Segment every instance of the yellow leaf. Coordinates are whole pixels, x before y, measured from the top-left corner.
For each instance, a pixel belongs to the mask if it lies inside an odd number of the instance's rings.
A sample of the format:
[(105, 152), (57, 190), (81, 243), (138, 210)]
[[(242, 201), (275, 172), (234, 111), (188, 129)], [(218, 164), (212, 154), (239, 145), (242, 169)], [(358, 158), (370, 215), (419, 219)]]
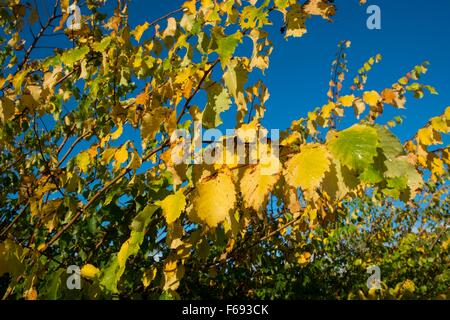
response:
[(123, 243), (117, 255), (117, 258), (118, 264), (120, 268), (124, 268), (126, 264), (126, 262), (130, 254), (129, 255), (129, 250), (131, 238), (129, 238)]
[(192, 214), (194, 219), (198, 219), (202, 222), (206, 223), (209, 227), (216, 227), (217, 225), (225, 220), (230, 210), (235, 207), (236, 199), (236, 192), (235, 187), (229, 172), (225, 173), (220, 171), (215, 177), (203, 181), (198, 184), (193, 199), (193, 210)]
[(333, 111), (334, 109), (335, 111), (336, 106), (334, 102), (329, 102), (329, 103), (323, 106), (322, 108), (321, 115), (324, 119), (328, 119), (330, 118)]
[(335, 6), (327, 1), (321, 0), (309, 0), (304, 6), (304, 10), (307, 14), (314, 15), (318, 15), (325, 19), (329, 20), (331, 16), (335, 14)]
[(81, 272), (80, 273), (82, 277), (89, 279), (93, 279), (100, 271), (100, 270), (91, 264), (86, 264), (81, 268)]
[(114, 157), (116, 162), (116, 166), (120, 166), (123, 163), (128, 160), (128, 156), (127, 143), (125, 143), (114, 155)]
[(123, 128), (122, 124), (120, 124), (117, 129), (113, 134), (112, 132), (110, 136), (112, 140), (116, 140), (121, 136), (123, 132)]
[(4, 123), (8, 121), (14, 116), (15, 112), (15, 105), (13, 101), (7, 98), (3, 97), (0, 101), (0, 121)]
[(90, 159), (89, 152), (86, 151), (81, 153), (76, 157), (76, 163), (80, 170), (85, 173), (88, 171), (88, 167), (90, 163)]
[(397, 125), (396, 122), (391, 120), (392, 121), (388, 121), (387, 124), (389, 127), (395, 127)]
[(306, 252), (304, 253), (299, 255), (298, 259), (298, 263), (302, 266), (303, 266), (309, 263), (311, 256), (312, 255), (308, 252)]
[(13, 241), (8, 239), (1, 243), (0, 244), (0, 277), (6, 273), (10, 273), (14, 278), (21, 274), (25, 269), (25, 265), (26, 264), (22, 263), (24, 257), (27, 253), (29, 249), (24, 249)]
[(434, 132), (432, 128), (430, 127), (426, 127), (419, 130), (417, 136), (420, 143), (424, 145), (430, 145), (434, 144), (434, 140), (433, 135), (434, 137)]
[(261, 167), (258, 163), (258, 165), (252, 168), (247, 169), (244, 174), (240, 182), (240, 188), (244, 201), (245, 206), (249, 208), (253, 208), (255, 211), (259, 211), (265, 204), (267, 200), (267, 196), (274, 186), (280, 176), (276, 175), (269, 175), (263, 174)]
[(107, 148), (102, 154), (102, 163), (106, 165), (107, 164), (112, 161), (112, 157), (113, 158), (115, 153), (115, 149), (113, 148)]
[(184, 209), (186, 205), (186, 199), (183, 192), (183, 189), (179, 189), (175, 194), (167, 196), (165, 199), (159, 202), (159, 206), (162, 208), (164, 217), (165, 217), (167, 224), (171, 224), (177, 220)]
[(450, 120), (450, 106), (446, 108), (444, 115), (449, 122)]
[(345, 107), (351, 107), (353, 104), (354, 99), (355, 101), (355, 96), (353, 95), (347, 95), (339, 98), (339, 102)]
[(37, 290), (33, 287), (26, 291), (25, 290), (24, 296), (25, 300), (37, 300), (38, 295)]
[(173, 258), (168, 258), (166, 264), (165, 262), (164, 270), (163, 289), (164, 291), (171, 290), (175, 290), (179, 287), (180, 281), (180, 280), (184, 274), (184, 267), (182, 264), (178, 264), (178, 261), (176, 260), (172, 257)]
[(442, 249), (446, 251), (448, 248), (450, 244), (450, 238), (445, 241), (441, 243), (443, 244), (441, 245)]
[(391, 89), (384, 89), (382, 92), (382, 98), (384, 102), (390, 104), (394, 104), (395, 100), (397, 96), (393, 90)]
[(134, 36), (137, 42), (140, 42), (140, 40), (143, 34), (148, 28), (150, 26), (148, 22), (143, 23), (145, 24), (139, 25), (138, 25), (132, 33)]
[(303, 146), (300, 152), (287, 161), (286, 164), (285, 176), (288, 183), (295, 188), (301, 187), (303, 189), (312, 191), (319, 186), (325, 174), (330, 168), (330, 163), (329, 154), (325, 146), (317, 144), (309, 144)]
[(61, 0), (61, 9), (63, 13), (64, 11), (64, 13), (68, 11), (69, 5), (69, 0)]
[(148, 92), (144, 92), (138, 95), (137, 94), (136, 100), (136, 104), (145, 105), (146, 105), (149, 100), (150, 97)]
[(309, 209), (308, 213), (310, 222), (312, 225), (317, 218), (317, 209)]
[(170, 36), (174, 36), (176, 32), (177, 27), (177, 23), (175, 18), (172, 17), (167, 19), (167, 27), (164, 32), (163, 34), (163, 38), (169, 37)]
[(22, 85), (25, 79), (25, 78), (29, 72), (30, 71), (26, 69), (17, 73), (14, 77), (12, 81), (16, 93), (20, 91)]
[(377, 106), (377, 105), (381, 99), (380, 95), (375, 91), (366, 91), (368, 92), (364, 92), (363, 96), (364, 102), (371, 106)]
[(142, 164), (142, 160), (137, 152), (138, 151), (134, 151), (132, 155), (132, 157), (128, 166), (128, 168), (131, 168), (136, 170), (140, 168)]
[(145, 113), (142, 118), (141, 134), (143, 141), (143, 146), (149, 140), (154, 139), (157, 132), (159, 131), (161, 124), (165, 122), (167, 118), (170, 114), (170, 109), (162, 107), (159, 107)]
[(401, 285), (401, 289), (403, 292), (406, 291), (410, 293), (414, 293), (416, 289), (414, 282), (412, 280), (406, 279)]
[(445, 133), (449, 133), (450, 131), (450, 122), (447, 118), (447, 120), (442, 117), (435, 117), (431, 119), (431, 125), (433, 129), (439, 132)]
[(196, 14), (196, 4), (197, 0), (190, 0), (183, 3), (182, 8), (184, 8), (191, 14)]

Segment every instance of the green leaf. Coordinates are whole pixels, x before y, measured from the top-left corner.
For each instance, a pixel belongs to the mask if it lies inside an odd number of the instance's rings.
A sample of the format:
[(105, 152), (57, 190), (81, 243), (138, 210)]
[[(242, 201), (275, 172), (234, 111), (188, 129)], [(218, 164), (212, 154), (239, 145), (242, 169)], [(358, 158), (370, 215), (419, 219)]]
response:
[(363, 171), (359, 178), (363, 181), (370, 184), (374, 184), (381, 183), (384, 179), (384, 173), (387, 169), (385, 162), (393, 160), (404, 153), (403, 147), (401, 143), (395, 135), (385, 127), (378, 125), (374, 127), (376, 128), (380, 143), (378, 150), (378, 154), (375, 158), (373, 163)]
[(380, 147), (385, 155), (386, 159), (390, 160), (395, 158), (403, 154), (404, 150), (402, 145), (398, 138), (390, 131), (386, 128), (382, 126), (376, 126), (377, 133), (380, 141)]
[(309, 144), (301, 147), (301, 151), (286, 162), (286, 168), (285, 177), (287, 182), (292, 186), (296, 188), (300, 187), (304, 190), (314, 191), (319, 186), (323, 179), (326, 172), (330, 170), (330, 162), (328, 150), (325, 146), (318, 144)]
[(244, 87), (247, 81), (248, 77), (248, 70), (246, 70), (240, 61), (235, 58), (228, 63), (226, 71), (224, 73), (223, 77), (225, 85), (229, 92), (233, 97), (237, 105), (241, 108), (245, 108), (245, 103), (246, 105), (244, 94)]
[(296, 37), (301, 37), (307, 32), (305, 24), (306, 20), (306, 14), (304, 13), (303, 6), (299, 4), (294, 4), (288, 11), (285, 17), (287, 30), (286, 31), (286, 38), (291, 36)]
[(383, 175), (377, 168), (373, 166), (369, 166), (363, 171), (359, 177), (361, 180), (365, 182), (370, 184), (374, 184), (382, 182), (384, 179)]
[(102, 270), (102, 273), (100, 277), (100, 285), (109, 292), (116, 293), (118, 292), (117, 288), (117, 284), (119, 280), (119, 267), (118, 263), (117, 254), (115, 254), (111, 259), (109, 263), (106, 268)]
[(327, 143), (330, 150), (335, 157), (344, 165), (351, 169), (363, 171), (374, 161), (374, 158), (377, 154), (377, 149), (379, 145), (378, 135), (376, 129), (367, 125), (360, 125), (358, 124), (329, 137)]
[(88, 167), (90, 163), (90, 157), (88, 151), (84, 151), (84, 152), (78, 154), (78, 155), (75, 160), (77, 165), (80, 169), (81, 171), (85, 173), (88, 171)]
[(90, 49), (86, 46), (81, 46), (83, 47), (68, 50), (64, 52), (61, 56), (61, 61), (66, 65), (72, 67), (76, 62), (81, 60), (86, 56)]
[(387, 188), (383, 189), (383, 192), (387, 195), (392, 197), (395, 199), (399, 199), (402, 191), (406, 188), (407, 188), (407, 179), (404, 177), (395, 177), (393, 178), (388, 178), (387, 181)]
[(111, 42), (111, 37), (106, 37), (100, 42), (95, 42), (92, 46), (93, 50), (99, 52), (104, 52)]
[(217, 44), (217, 52), (220, 58), (223, 69), (225, 69), (226, 64), (227, 65), (234, 53), (238, 44), (242, 42), (242, 36), (241, 32), (237, 31), (237, 32), (229, 36), (224, 36), (221, 32), (217, 31), (213, 33)]
[(278, 10), (283, 11), (289, 6), (289, 0), (274, 0), (274, 3)]
[(66, 272), (66, 270), (61, 268), (56, 271), (51, 273), (50, 278), (50, 279), (47, 284), (45, 293), (44, 294), (46, 300), (55, 300), (59, 299), (60, 295), (60, 290), (62, 282), (63, 276)]

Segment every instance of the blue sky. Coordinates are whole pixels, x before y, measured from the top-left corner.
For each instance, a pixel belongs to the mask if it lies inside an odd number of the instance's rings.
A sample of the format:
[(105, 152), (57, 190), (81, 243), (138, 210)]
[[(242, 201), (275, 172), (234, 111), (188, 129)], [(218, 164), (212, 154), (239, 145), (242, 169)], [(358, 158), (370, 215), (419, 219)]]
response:
[[(435, 86), (440, 95), (431, 95), (427, 93), (423, 99), (417, 100), (408, 95), (407, 110), (396, 110), (388, 106), (384, 120), (398, 114), (406, 116), (404, 124), (392, 130), (403, 140), (408, 138), (432, 116), (442, 113), (450, 103), (450, 20), (448, 16), (450, 9), (450, 0), (430, 0), (425, 2), (420, 0), (368, 0), (366, 5), (360, 7), (357, 0), (336, 0), (337, 12), (332, 24), (318, 17), (309, 20), (307, 34), (301, 38), (292, 38), (286, 41), (279, 31), (282, 24), (281, 14), (275, 12), (271, 15), (274, 23), (269, 29), (275, 46), (271, 59), (270, 67), (264, 75), (259, 75), (269, 88), (271, 94), (264, 123), (269, 128), (287, 128), (293, 120), (304, 116), (311, 110), (326, 103), (326, 93), (330, 76), (330, 64), (333, 60), (340, 40), (351, 40), (352, 47), (347, 51), (350, 71), (344, 90), (349, 87), (357, 70), (369, 58), (379, 53), (384, 57), (381, 63), (375, 66), (370, 74), (366, 89), (381, 90), (391, 85), (416, 65), (426, 61), (430, 61), (429, 71), (421, 82)], [(134, 0), (130, 8), (130, 22), (133, 26), (158, 17), (178, 7), (184, 0), (161, 1), (157, 0)], [(382, 30), (369, 30), (366, 26), (366, 21), (369, 16), (366, 12), (368, 5), (377, 5), (381, 8)], [(229, 114), (223, 119), (234, 119), (234, 110), (230, 109)]]
[[(331, 63), (335, 56), (338, 42), (342, 40), (350, 40), (353, 46), (347, 51), (350, 71), (342, 94), (346, 93), (357, 70), (369, 58), (379, 53), (383, 56), (382, 61), (370, 72), (366, 90), (381, 90), (391, 85), (416, 65), (426, 61), (431, 63), (428, 74), (421, 79), (422, 83), (434, 86), (440, 94), (431, 96), (428, 92), (422, 100), (416, 100), (409, 94), (405, 110), (397, 110), (387, 105), (383, 120), (388, 120), (397, 114), (407, 117), (402, 125), (392, 129), (402, 141), (409, 138), (431, 117), (442, 113), (446, 107), (450, 105), (450, 82), (448, 78), (450, 71), (450, 20), (448, 16), (450, 9), (450, 0), (430, 0), (426, 2), (419, 0), (368, 0), (365, 6), (358, 5), (358, 0), (335, 0), (337, 11), (332, 24), (316, 16), (307, 22), (308, 33), (301, 38), (290, 38), (287, 42), (279, 31), (282, 24), (282, 15), (276, 11), (271, 14), (273, 25), (268, 28), (275, 48), (272, 54), (270, 66), (263, 75), (257, 71), (252, 77), (253, 82), (260, 77), (269, 88), (271, 96), (267, 104), (268, 109), (263, 123), (269, 129), (277, 128), (284, 129), (294, 120), (307, 115), (307, 112), (326, 103)], [(129, 9), (129, 22), (132, 27), (160, 17), (171, 11), (180, 7), (184, 0), (133, 0)], [(382, 30), (369, 30), (366, 26), (366, 21), (369, 16), (366, 12), (368, 5), (377, 5), (381, 8)], [(234, 128), (235, 109), (231, 109), (222, 117), (225, 122), (222, 128)], [(51, 37), (43, 40), (42, 45), (56, 45)], [(131, 133), (135, 138), (135, 145), (141, 144), (137, 132)], [(107, 8), (113, 8), (117, 1), (108, 1)], [(47, 50), (42, 50), (40, 54), (48, 54)]]

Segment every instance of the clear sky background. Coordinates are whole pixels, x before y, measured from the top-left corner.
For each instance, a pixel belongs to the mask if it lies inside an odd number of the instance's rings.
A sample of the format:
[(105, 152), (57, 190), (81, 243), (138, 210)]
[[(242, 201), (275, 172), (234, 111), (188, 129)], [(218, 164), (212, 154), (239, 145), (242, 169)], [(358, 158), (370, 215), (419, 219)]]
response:
[[(353, 44), (347, 52), (350, 72), (343, 93), (348, 89), (356, 72), (368, 58), (380, 53), (384, 59), (370, 72), (366, 90), (381, 90), (390, 86), (415, 66), (425, 61), (430, 61), (429, 72), (421, 79), (422, 83), (434, 86), (440, 92), (438, 96), (427, 93), (423, 99), (417, 100), (408, 94), (407, 110), (397, 110), (387, 105), (385, 119), (389, 119), (398, 114), (406, 116), (404, 124), (392, 130), (403, 140), (408, 138), (432, 116), (442, 113), (446, 107), (450, 105), (450, 0), (368, 0), (366, 5), (360, 6), (357, 0), (335, 0), (337, 11), (333, 24), (317, 17), (307, 21), (308, 33), (301, 38), (290, 38), (287, 42), (279, 31), (282, 24), (281, 13), (275, 12), (271, 13), (274, 24), (269, 28), (275, 47), (269, 68), (264, 75), (257, 74), (269, 88), (271, 94), (264, 123), (267, 127), (284, 129), (290, 125), (291, 121), (306, 115), (309, 111), (326, 103), (331, 64), (335, 56), (339, 40), (350, 40)], [(130, 23), (133, 27), (146, 21), (151, 21), (180, 6), (184, 0), (134, 0), (130, 8)], [(382, 30), (369, 30), (366, 26), (366, 21), (369, 16), (366, 12), (368, 5), (377, 5), (381, 8), (382, 18)], [(234, 123), (234, 109), (230, 109), (224, 119)]]
[[(429, 71), (419, 82), (436, 87), (440, 95), (431, 95), (427, 91), (423, 99), (417, 100), (409, 93), (405, 110), (398, 110), (386, 105), (384, 116), (380, 119), (383, 123), (397, 115), (405, 116), (404, 124), (393, 128), (394, 133), (403, 141), (409, 138), (433, 116), (441, 114), (450, 103), (450, 0), (368, 0), (366, 5), (360, 6), (357, 0), (334, 0), (337, 10), (333, 24), (319, 17), (314, 17), (307, 22), (308, 32), (303, 37), (286, 40), (279, 30), (283, 23), (280, 12), (271, 12), (272, 25), (268, 29), (274, 47), (269, 66), (264, 75), (256, 69), (248, 84), (256, 82), (260, 77), (268, 87), (271, 95), (267, 104), (267, 110), (263, 124), (269, 129), (285, 129), (295, 120), (306, 116), (307, 112), (328, 102), (326, 94), (330, 77), (331, 63), (335, 58), (338, 42), (342, 40), (351, 40), (352, 46), (347, 51), (350, 71), (341, 94), (346, 94), (357, 71), (370, 57), (380, 53), (383, 57), (381, 63), (377, 64), (369, 74), (366, 90), (375, 90), (380, 91), (390, 86), (409, 71), (416, 65), (426, 61), (430, 62)], [(129, 22), (132, 28), (147, 21), (152, 21), (180, 7), (184, 0), (133, 0), (129, 9)], [(369, 16), (366, 12), (368, 5), (378, 5), (381, 9), (382, 30), (369, 30), (365, 24)], [(223, 116), (224, 122), (220, 129), (234, 128), (236, 110), (234, 106)], [(39, 45), (58, 46), (67, 45), (66, 41), (59, 42), (58, 37), (45, 37)], [(133, 138), (136, 146), (140, 146), (140, 134), (129, 126), (126, 130), (126, 139)], [(112, 11), (117, 1), (108, 0), (106, 7), (99, 11)], [(342, 123), (341, 129), (356, 121), (350, 110), (351, 117)], [(49, 50), (41, 49), (33, 57), (45, 56), (49, 54)], [(251, 55), (251, 46), (243, 44), (240, 49)], [(88, 143), (79, 145), (74, 154), (88, 147)], [(144, 38), (151, 36), (149, 29), (144, 35)], [(166, 22), (161, 22), (161, 28), (166, 28)], [(446, 137), (443, 142), (449, 143), (450, 139)], [(197, 103), (202, 107), (202, 98)], [(86, 13), (86, 8), (82, 8), (82, 13)]]

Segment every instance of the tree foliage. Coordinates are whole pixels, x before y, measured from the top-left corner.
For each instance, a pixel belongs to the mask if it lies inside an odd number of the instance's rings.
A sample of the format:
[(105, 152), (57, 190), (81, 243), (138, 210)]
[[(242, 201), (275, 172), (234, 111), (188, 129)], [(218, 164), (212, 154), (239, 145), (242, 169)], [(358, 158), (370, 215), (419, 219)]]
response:
[[(56, 1), (46, 14), (39, 12), (42, 8), (16, 0), (2, 0), (0, 10), (0, 64), (0, 144), (1, 148), (0, 291), (4, 299), (116, 298), (136, 299), (211, 298), (395, 298), (447, 298), (450, 281), (448, 247), (449, 178), (450, 150), (441, 137), (450, 132), (450, 108), (433, 118), (404, 144), (390, 130), (403, 121), (397, 117), (384, 123), (379, 119), (385, 108), (403, 109), (410, 96), (418, 99), (437, 90), (418, 81), (427, 71), (428, 62), (419, 65), (381, 92), (365, 89), (368, 74), (382, 56), (372, 57), (360, 68), (349, 87), (346, 82), (348, 41), (340, 42), (325, 105), (296, 120), (280, 134), (280, 154), (250, 165), (231, 162), (177, 164), (172, 156), (184, 139), (170, 139), (176, 129), (194, 130), (194, 122), (201, 122), (204, 128), (215, 128), (223, 123), (221, 114), (234, 111), (236, 135), (222, 137), (223, 141), (245, 138), (246, 129), (266, 130), (261, 124), (270, 94), (259, 75), (269, 72), (270, 54), (274, 48), (267, 28), (275, 15), (282, 15), (284, 23), (280, 28), (286, 39), (305, 35), (309, 18), (331, 20), (336, 10), (330, 0), (258, 0), (188, 0), (179, 9), (155, 21), (143, 23), (132, 29), (128, 21), (128, 7), (139, 4), (120, 0), (112, 13), (104, 9), (102, 1), (87, 0), (79, 28), (68, 28), (69, 0)], [(43, 37), (60, 36), (68, 45), (41, 56), (36, 54)], [(66, 285), (68, 265), (81, 266), (82, 290), (69, 290)], [(381, 267), (381, 290), (366, 288), (367, 267), (372, 265)], [(353, 125), (344, 128), (341, 119), (353, 118)], [(274, 147), (268, 142), (259, 147), (270, 151)], [(235, 153), (222, 155), (236, 159)]]

